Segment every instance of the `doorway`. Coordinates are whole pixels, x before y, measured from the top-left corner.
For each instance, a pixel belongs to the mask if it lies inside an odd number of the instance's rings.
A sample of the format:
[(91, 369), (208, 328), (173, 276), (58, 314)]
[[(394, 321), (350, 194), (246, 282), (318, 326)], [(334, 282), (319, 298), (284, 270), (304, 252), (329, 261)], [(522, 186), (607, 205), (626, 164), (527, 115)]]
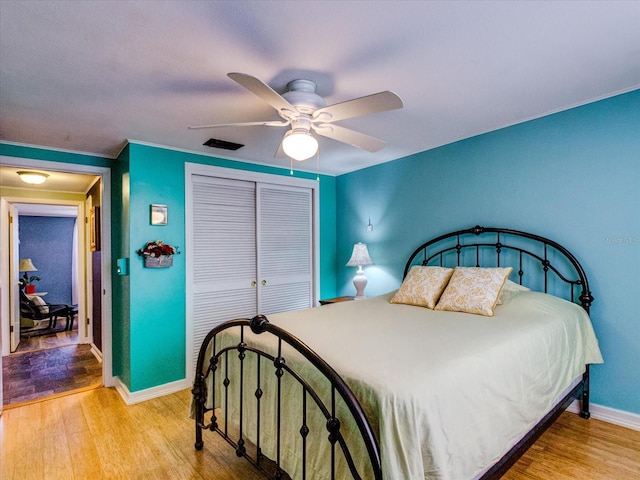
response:
[[(101, 341), (102, 364), (100, 373), (106, 386), (113, 385), (111, 351), (111, 283), (109, 275), (110, 250), (110, 170), (105, 167), (98, 167), (5, 157), (0, 157), (1, 171), (17, 167), (44, 170), (53, 177), (55, 173), (79, 177), (90, 175), (95, 177), (99, 184), (99, 195), (94, 203), (103, 207), (96, 210), (102, 220), (102, 232), (100, 243), (102, 254), (97, 256), (87, 248), (82, 248), (78, 259), (83, 278), (81, 298), (78, 302), (73, 326), (77, 333), (77, 337), (69, 342), (75, 348), (80, 345), (90, 346), (93, 339), (92, 322), (95, 313), (86, 307), (97, 303), (101, 320), (98, 337)], [(83, 246), (88, 245), (89, 235), (84, 230), (89, 211), (84, 201), (59, 200), (63, 195), (49, 192), (48, 199), (46, 193), (41, 191), (35, 192), (30, 198), (27, 193), (8, 188), (3, 175), (0, 222), (1, 244), (9, 245), (9, 214), (10, 206), (16, 203), (25, 204), (55, 204), (60, 205), (77, 204), (79, 233)], [(3, 248), (0, 276), (2, 283), (2, 289), (0, 295), (0, 307), (2, 311), (2, 319), (0, 331), (0, 352), (7, 361), (10, 349), (10, 329), (9, 320), (13, 312), (10, 311), (10, 291), (14, 285), (9, 267), (11, 260), (7, 249)], [(93, 291), (93, 281), (84, 282), (84, 271), (88, 273), (87, 278), (91, 279), (92, 266), (97, 272), (99, 283), (97, 293)], [(89, 297), (89, 304), (85, 293), (91, 289), (95, 302)], [(81, 352), (80, 356), (87, 352)]]
[[(91, 301), (85, 294), (85, 272), (78, 271), (81, 264), (78, 260), (84, 249), (78, 242), (78, 228), (84, 228), (84, 222), (77, 205), (66, 205), (15, 203), (13, 207), (13, 230), (19, 244), (14, 251), (18, 255), (20, 279), (25, 286), (20, 293), (20, 303), (29, 306), (20, 315), (20, 322), (14, 322), (14, 331), (10, 343), (11, 353), (22, 353), (92, 342), (91, 336), (79, 325), (79, 311), (91, 306)], [(85, 268), (87, 277), (92, 273)], [(44, 307), (35, 306), (42, 304), (52, 305)], [(54, 317), (50, 312), (58, 312)], [(15, 258), (10, 259), (15, 265)]]

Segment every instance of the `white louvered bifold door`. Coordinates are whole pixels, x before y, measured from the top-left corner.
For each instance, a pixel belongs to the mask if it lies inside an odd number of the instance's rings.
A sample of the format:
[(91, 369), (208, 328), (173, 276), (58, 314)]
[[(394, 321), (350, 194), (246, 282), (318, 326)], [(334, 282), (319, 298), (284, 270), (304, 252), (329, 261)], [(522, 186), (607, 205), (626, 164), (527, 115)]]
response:
[(193, 314), (194, 366), (202, 342), (210, 329), (224, 321), (240, 318), (250, 318), (257, 315), (256, 280), (256, 186), (254, 182), (238, 181), (198, 175), (192, 175), (193, 203)]
[(258, 312), (267, 315), (279, 312), (311, 307), (313, 299), (313, 284), (312, 193), (311, 189), (264, 184), (257, 184), (257, 193), (258, 229), (257, 233), (258, 255)]

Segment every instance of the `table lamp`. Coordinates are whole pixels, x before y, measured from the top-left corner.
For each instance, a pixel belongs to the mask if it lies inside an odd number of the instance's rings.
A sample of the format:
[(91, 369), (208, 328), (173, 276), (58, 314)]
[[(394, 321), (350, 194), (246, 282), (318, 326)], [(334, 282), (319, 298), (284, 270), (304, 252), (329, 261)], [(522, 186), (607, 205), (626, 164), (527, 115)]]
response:
[(352, 255), (346, 266), (357, 266), (358, 268), (356, 275), (354, 276), (353, 283), (356, 289), (356, 294), (355, 299), (361, 299), (365, 298), (364, 294), (364, 290), (367, 284), (367, 279), (363, 272), (362, 266), (375, 264), (370, 257), (366, 244), (360, 242), (354, 245)]
[(30, 279), (27, 272), (39, 271), (33, 264), (31, 258), (23, 258), (25, 259), (20, 259), (19, 264), (19, 269), (18, 267), (19, 272), (24, 272), (22, 280), (25, 289), (25, 293), (35, 293), (35, 285), (30, 285)]

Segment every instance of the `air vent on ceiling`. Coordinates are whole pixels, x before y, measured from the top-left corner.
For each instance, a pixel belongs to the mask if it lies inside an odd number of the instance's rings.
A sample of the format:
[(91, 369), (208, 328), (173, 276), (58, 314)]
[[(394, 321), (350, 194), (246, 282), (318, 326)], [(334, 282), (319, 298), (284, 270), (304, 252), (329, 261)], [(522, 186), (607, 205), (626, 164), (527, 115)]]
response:
[(236, 150), (244, 146), (243, 144), (239, 144), (217, 139), (211, 138), (206, 141), (203, 145), (215, 148), (231, 150)]

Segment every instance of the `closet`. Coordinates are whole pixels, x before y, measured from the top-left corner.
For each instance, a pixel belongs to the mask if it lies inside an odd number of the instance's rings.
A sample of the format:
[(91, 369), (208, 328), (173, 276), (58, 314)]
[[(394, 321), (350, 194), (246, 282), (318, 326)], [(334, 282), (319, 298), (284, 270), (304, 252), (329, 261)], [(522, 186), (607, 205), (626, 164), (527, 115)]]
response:
[(224, 321), (237, 318), (250, 318), (259, 313), (267, 315), (279, 312), (311, 307), (315, 302), (314, 245), (314, 197), (312, 188), (198, 174), (190, 174), (189, 217), (187, 224), (188, 243), (192, 254), (190, 287), (187, 296), (191, 318), (192, 354), (190, 360), (194, 365), (203, 339), (211, 328)]

